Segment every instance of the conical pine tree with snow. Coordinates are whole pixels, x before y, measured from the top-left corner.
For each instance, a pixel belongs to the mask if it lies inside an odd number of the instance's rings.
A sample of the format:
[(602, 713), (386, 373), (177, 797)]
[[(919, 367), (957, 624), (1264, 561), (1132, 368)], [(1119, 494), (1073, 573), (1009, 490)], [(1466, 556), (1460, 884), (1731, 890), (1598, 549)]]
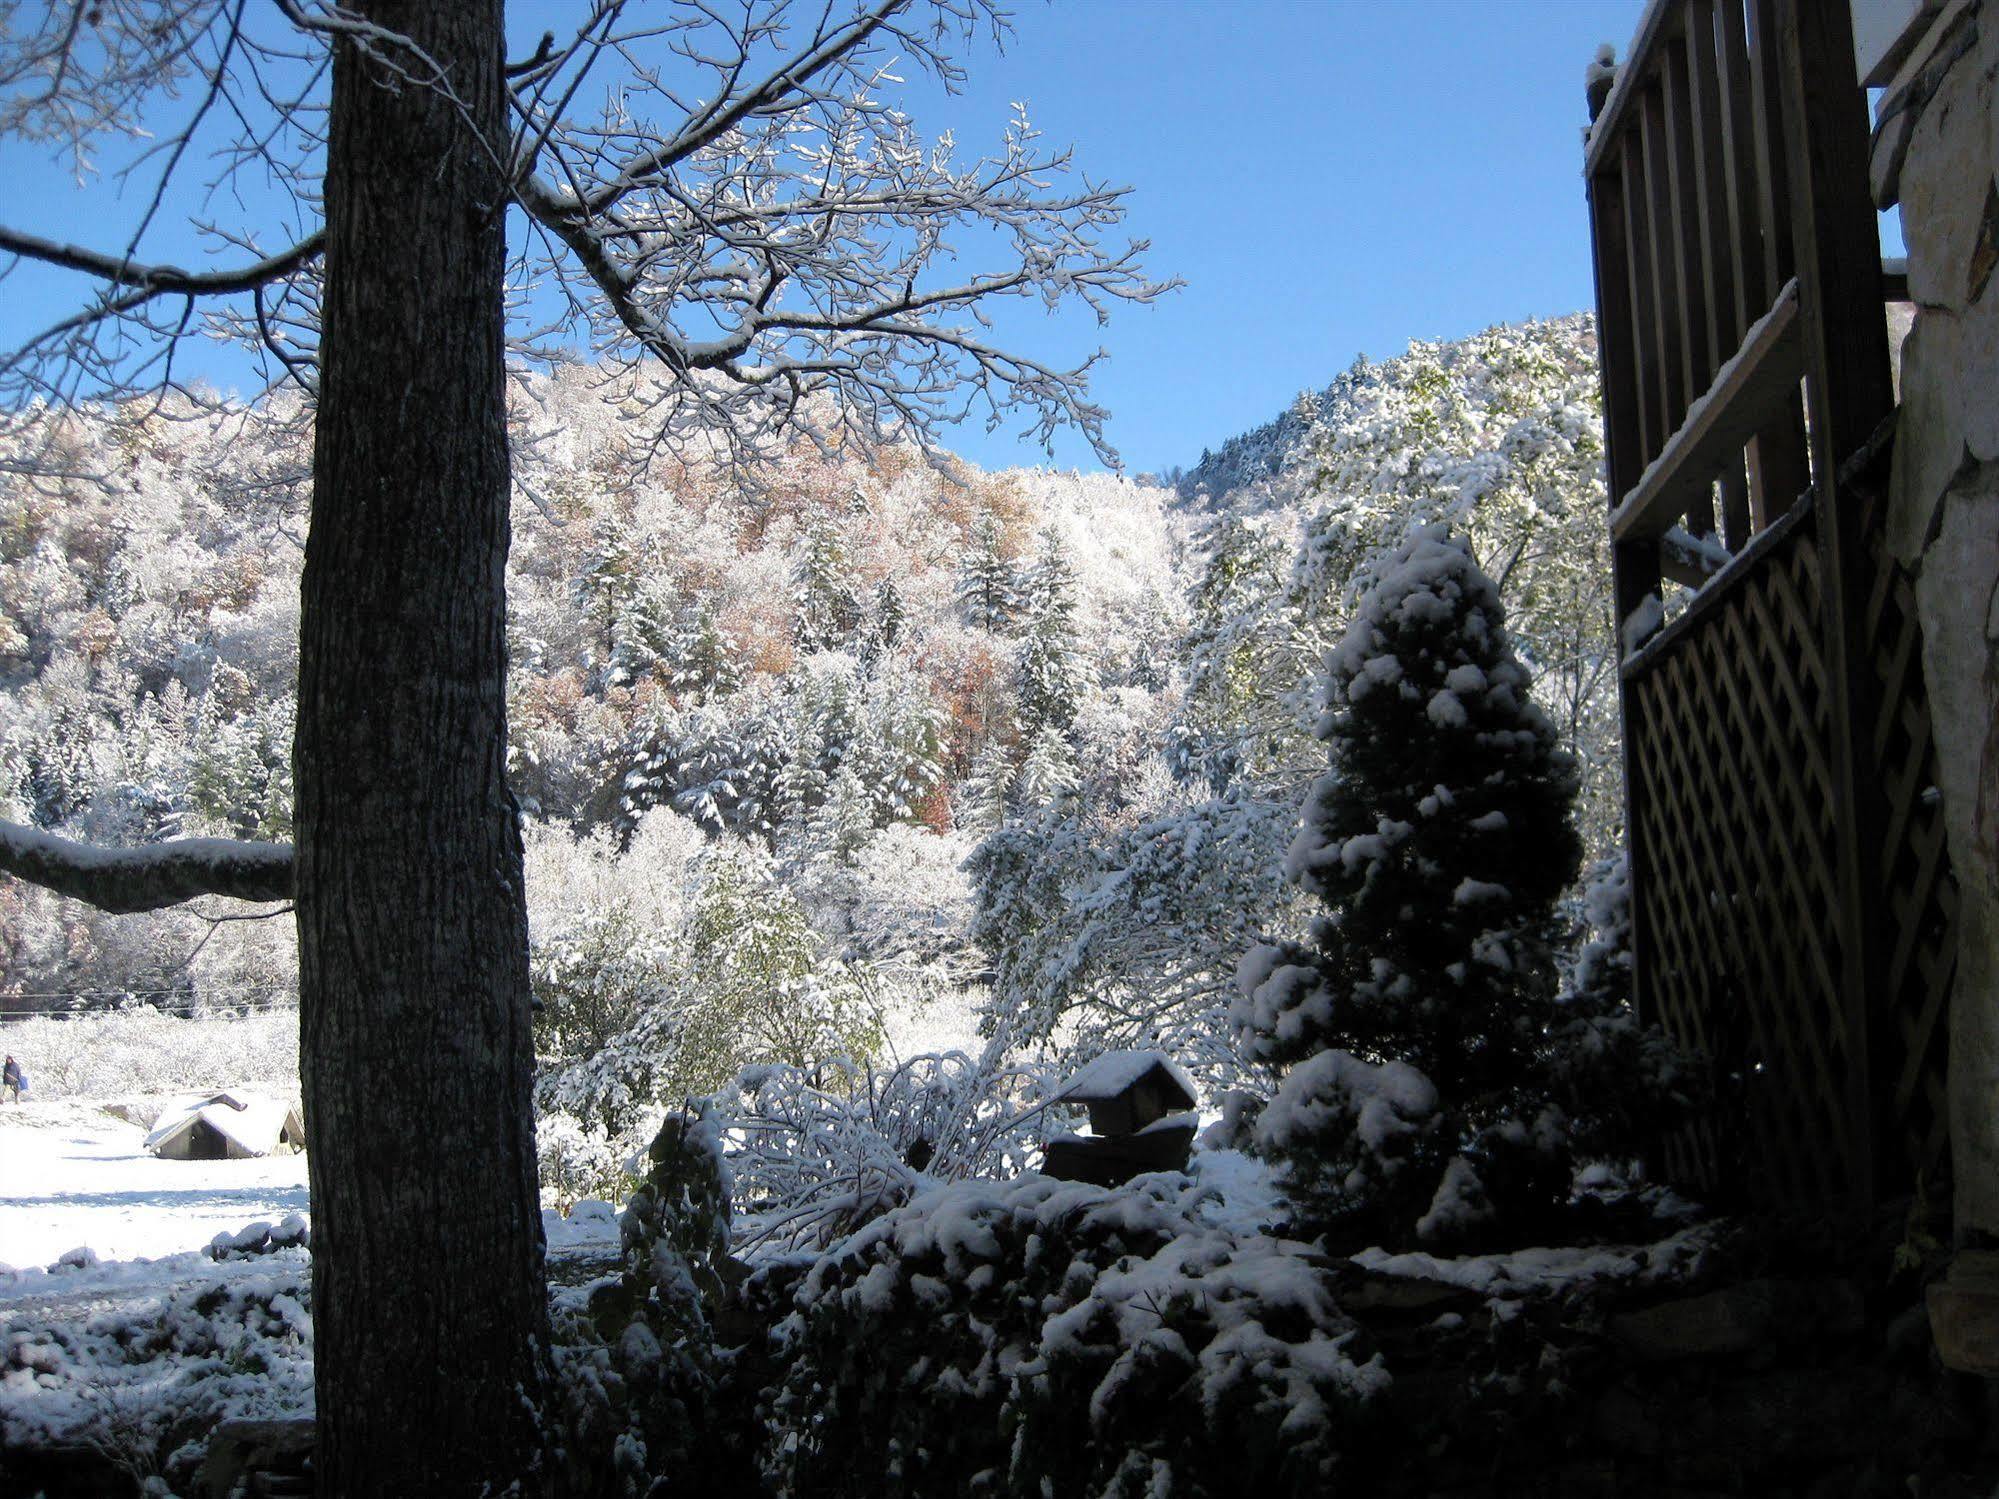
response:
[(1575, 876), (1581, 848), (1570, 817), (1576, 774), (1509, 643), (1497, 590), (1462, 540), (1434, 526), (1419, 531), (1382, 565), (1346, 636), (1329, 654), (1318, 736), (1328, 744), (1331, 767), (1309, 794), (1286, 874), (1331, 909), (1314, 923), (1310, 943), (1258, 947), (1243, 962), (1233, 1020), (1249, 1055), (1290, 1069), (1255, 1127), (1258, 1146), (1287, 1165), (1300, 1211), (1315, 1227), (1382, 1238), (1450, 1242), (1505, 1234), (1507, 1217), (1557, 1199), (1567, 1188), (1564, 1119), (1546, 1078), (1546, 1036), (1556, 1016), (1556, 900)]
[(1020, 606), (1018, 569), (1002, 549), (1002, 536), (997, 522), (990, 514), (982, 516), (974, 527), (961, 563), (958, 597), (964, 609), (968, 625), (1002, 634), (1010, 629)]

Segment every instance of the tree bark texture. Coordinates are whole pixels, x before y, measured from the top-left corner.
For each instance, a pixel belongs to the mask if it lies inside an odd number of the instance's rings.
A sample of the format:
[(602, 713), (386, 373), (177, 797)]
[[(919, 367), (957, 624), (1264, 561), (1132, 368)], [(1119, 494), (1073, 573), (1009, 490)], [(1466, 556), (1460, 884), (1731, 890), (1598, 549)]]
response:
[(509, 541), (503, 307), (506, 118), (501, 0), (350, 0), (346, 12), (420, 47), (336, 39), (325, 187), (326, 269), (312, 512), (303, 577), (295, 787), (303, 1090), (311, 1138), (318, 1491), (323, 1495), (466, 1495), (533, 1486), (546, 1314), (531, 1100), (532, 1048), (521, 842), (505, 780), (505, 564)]

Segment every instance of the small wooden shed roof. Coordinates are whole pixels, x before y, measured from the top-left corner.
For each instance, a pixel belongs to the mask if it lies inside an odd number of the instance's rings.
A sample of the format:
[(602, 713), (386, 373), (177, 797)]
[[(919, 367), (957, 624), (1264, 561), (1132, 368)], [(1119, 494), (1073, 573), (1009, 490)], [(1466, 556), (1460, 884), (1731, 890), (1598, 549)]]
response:
[(1084, 1066), (1065, 1083), (1057, 1096), (1063, 1101), (1086, 1104), (1111, 1101), (1129, 1094), (1141, 1084), (1150, 1083), (1169, 1095), (1178, 1093), (1178, 1104), (1168, 1104), (1169, 1113), (1192, 1108), (1197, 1102), (1197, 1089), (1188, 1074), (1165, 1054), (1151, 1049), (1106, 1052)]
[(1108, 1051), (1086, 1064), (1062, 1085), (1056, 1096), (1068, 1103), (1105, 1103), (1150, 1080), (1166, 1091), (1179, 1093), (1178, 1109), (1191, 1109), (1196, 1098), (1192, 1080), (1164, 1051)]

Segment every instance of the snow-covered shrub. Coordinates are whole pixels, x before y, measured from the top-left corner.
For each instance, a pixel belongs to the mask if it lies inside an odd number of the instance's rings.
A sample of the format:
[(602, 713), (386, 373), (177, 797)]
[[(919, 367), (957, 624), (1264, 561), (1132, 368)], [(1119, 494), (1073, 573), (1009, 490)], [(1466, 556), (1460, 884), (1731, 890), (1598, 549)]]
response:
[(631, 1154), (621, 1148), (621, 1140), (615, 1140), (560, 1109), (537, 1112), (536, 1139), (539, 1178), (544, 1203), (565, 1214), (578, 1202), (588, 1199), (611, 1201), (624, 1200), (634, 1182), (626, 1164)]
[(1072, 806), (1009, 822), (986, 839), (968, 861), (976, 898), (970, 933), (990, 957), (992, 979), (988, 1012), (1007, 1021), (1022, 1039), (1046, 1042), (1059, 1034), (1078, 1053), (1127, 1048), (1164, 1050), (1183, 1062), (1212, 1096), (1248, 1081), (1243, 1055), (1228, 1033), (1227, 1016), (1241, 954), (1268, 934), (1293, 928), (1298, 900), (1275, 873), (1294, 817), (1292, 808), (1234, 792), (1105, 825)]
[(1289, 877), (1332, 909), (1314, 924), (1311, 942), (1262, 946), (1243, 960), (1235, 1022), (1251, 1057), (1293, 1067), (1255, 1127), (1258, 1143), (1289, 1165), (1305, 1214), (1319, 1225), (1394, 1239), (1458, 1240), (1498, 1230), (1497, 1217), (1553, 1207), (1567, 1195), (1565, 1116), (1550, 1095), (1545, 1058), (1557, 987), (1555, 901), (1573, 877), (1581, 849), (1569, 815), (1576, 778), (1507, 638), (1498, 591), (1463, 543), (1435, 527), (1421, 532), (1389, 558), (1327, 663), (1326, 708), (1316, 731), (1329, 744), (1331, 771), (1315, 784), (1286, 864)]
[(1228, 1495), (1249, 1492), (1314, 1492), (1330, 1478), (1349, 1418), (1388, 1384), (1386, 1371), (1364, 1353), (1305, 1248), (1247, 1230), (1221, 1187), (1203, 1181), (1199, 1156), (1193, 1177), (1156, 1174), (1114, 1191), (1030, 1175), (1006, 1184), (962, 1183), (923, 1192), (803, 1266), (790, 1259), (760, 1273), (750, 1287), (791, 1312), (775, 1329), (771, 1358), (781, 1377), (765, 1397), (765, 1475), (776, 1493), (800, 1495)]
[(568, 1335), (558, 1356), (558, 1390), (567, 1427), (565, 1449), (575, 1492), (637, 1496), (714, 1496), (738, 1491), (749, 1470), (748, 1410), (720, 1397), (725, 1368), (718, 1354), (717, 1325), (728, 1295), (729, 1185), (716, 1116), (707, 1107), (665, 1120), (647, 1153), (646, 1179), (633, 1193), (621, 1223), (621, 1275), (596, 1287), (587, 1300), (587, 1321), (558, 1329)]
[[(103, 1309), (78, 1317), (79, 1297), (58, 1295), (19, 1304), (0, 1331), (0, 1450), (18, 1452), (80, 1446), (94, 1449), (131, 1479), (164, 1476), (168, 1492), (193, 1493), (209, 1432), (224, 1416), (285, 1417), (312, 1408), (310, 1280), (302, 1251), (290, 1248), (226, 1279), (183, 1281), (157, 1296), (104, 1298)], [(55, 1273), (87, 1282), (100, 1273), (86, 1264)]]
[(730, 1141), (728, 1161), (745, 1242), (783, 1250), (817, 1249), (930, 1183), (1017, 1175), (1046, 1141), (1055, 1078), (1037, 1067), (1004, 1059), (1002, 1046), (994, 1043), (976, 1060), (962, 1053), (916, 1056), (894, 1066), (870, 1067), (841, 1058), (813, 1069), (768, 1065), (747, 1069), (719, 1099)]
[(1665, 1130), (1690, 1117), (1706, 1100), (1706, 1079), (1692, 1058), (1656, 1025), (1641, 1024), (1632, 1003), (1631, 913), (1628, 858), (1621, 854), (1592, 865), (1579, 900), (1583, 940), (1551, 1025), (1548, 1050), (1551, 1092), (1566, 1113), (1578, 1156), (1624, 1163)]
[[(560, 1196), (574, 1186), (585, 1195), (621, 1195), (604, 1165), (639, 1151), (666, 1111), (717, 1090), (748, 1064), (803, 1065), (831, 1055), (869, 1056), (879, 1044), (880, 1030), (871, 971), (834, 953), (760, 848), (723, 838), (699, 853), (690, 872), (669, 861), (661, 877), (694, 886), (680, 899), (640, 893), (615, 877), (602, 882), (600, 907), (551, 911), (537, 926), (532, 973), (541, 1008), (536, 1019), (538, 1109), (576, 1121), (574, 1129), (558, 1129), (559, 1151), (543, 1156), (543, 1184)], [(640, 831), (687, 829), (673, 814), (654, 812)], [(590, 871), (589, 841), (558, 852)]]
[(9, 1023), (5, 1033), (6, 1049), (27, 1068), (35, 1098), (99, 1099), (239, 1086), (294, 1097), (299, 1087), (297, 1014), (291, 1010), (238, 1015), (225, 1013), (189, 1020), (141, 1006), (118, 1010), (89, 1012), (62, 1018), (36, 1018)]
[(1354, 1327), (1332, 1301), (1329, 1277), (1300, 1244), (1214, 1229), (1175, 1237), (1147, 1257), (1124, 1256), (1100, 1272), (1086, 1295), (1047, 1321), (1033, 1356), (1014, 1373), (1018, 1425), (1010, 1476), (1015, 1494), (1083, 1492), (1140, 1499), (1163, 1493), (1215, 1499), (1245, 1493), (1322, 1494), (1335, 1471), (1348, 1471), (1363, 1459), (1366, 1438), (1354, 1419), (1391, 1381), (1381, 1362), (1361, 1356)]

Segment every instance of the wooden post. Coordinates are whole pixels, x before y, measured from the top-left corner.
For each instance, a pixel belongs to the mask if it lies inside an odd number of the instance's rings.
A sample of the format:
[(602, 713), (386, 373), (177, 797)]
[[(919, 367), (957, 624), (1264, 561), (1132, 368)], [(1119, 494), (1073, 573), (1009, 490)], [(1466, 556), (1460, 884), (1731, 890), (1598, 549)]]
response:
[[(1591, 222), (1610, 513), (1637, 483), (1646, 465), (1644, 392), (1633, 293), (1650, 282), (1635, 275), (1628, 235), (1626, 171), (1634, 158), (1631, 152), (1610, 152), (1601, 168), (1586, 179)], [(1630, 869), (1634, 1005), (1642, 1016), (1649, 1011), (1649, 940), (1642, 896), (1648, 887), (1649, 865), (1640, 823), (1643, 794), (1633, 747), (1643, 727), (1634, 723), (1631, 699), (1620, 676), (1621, 751), (1625, 783), (1625, 833)], [(1622, 658), (1624, 620), (1647, 597), (1658, 593), (1661, 579), (1657, 540), (1613, 544), (1613, 651)]]
[(1868, 562), (1861, 507), (1838, 489), (1839, 464), (1861, 449), (1893, 404), (1882, 304), (1879, 239), (1868, 186), (1866, 101), (1855, 72), (1850, 10), (1834, 0), (1775, 0), (1776, 37), (1792, 215), (1791, 239), (1800, 291), (1812, 463), (1817, 491), (1824, 608), (1823, 635), (1830, 713), (1830, 763), (1837, 825), (1837, 920), (1841, 934), (1841, 1054), (1845, 1065), (1852, 1208), (1857, 1216), (1872, 1212), (1881, 1121), (1875, 1115), (1870, 1052), (1883, 983), (1886, 897), (1880, 870), (1881, 814), (1875, 783), (1871, 705), (1874, 694), (1864, 623)]

